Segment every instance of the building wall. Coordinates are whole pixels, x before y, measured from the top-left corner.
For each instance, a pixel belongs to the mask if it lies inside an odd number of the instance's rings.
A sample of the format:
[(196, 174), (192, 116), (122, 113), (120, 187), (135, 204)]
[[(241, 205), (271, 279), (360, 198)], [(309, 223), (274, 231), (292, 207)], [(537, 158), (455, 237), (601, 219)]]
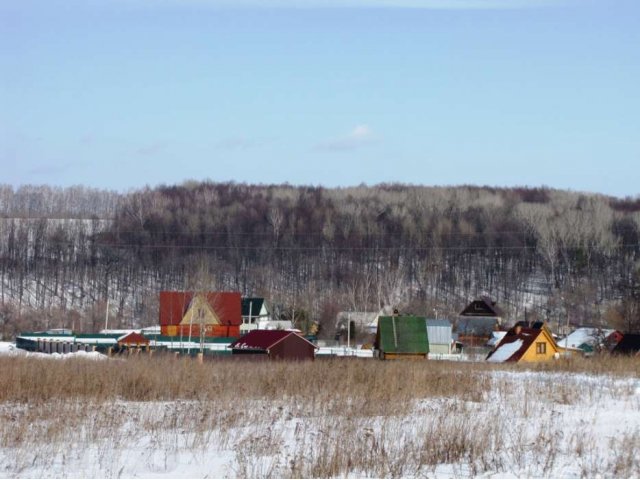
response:
[[(553, 341), (551, 340), (542, 331), (523, 355), (519, 361), (522, 362), (541, 362), (548, 361), (554, 358), (555, 355), (558, 351)], [(545, 346), (545, 353), (538, 353), (537, 348), (537, 343), (543, 343)]]
[(427, 358), (429, 354), (418, 354), (396, 353), (381, 353), (381, 359), (386, 360), (402, 359), (409, 360), (422, 360)]
[(276, 344), (270, 349), (269, 354), (271, 359), (298, 360), (313, 360), (315, 357), (315, 347), (304, 339), (294, 334), (288, 336), (284, 339)]
[(450, 344), (436, 344), (430, 343), (429, 346), (429, 353), (432, 354), (447, 354), (451, 353), (450, 348)]
[[(189, 337), (191, 329), (191, 337), (199, 337), (201, 330), (200, 325), (196, 324), (190, 325), (161, 325), (161, 335), (176, 337), (182, 336), (184, 338)], [(240, 334), (240, 326), (238, 325), (229, 326), (219, 325), (204, 325), (204, 336), (209, 337), (238, 337)]]

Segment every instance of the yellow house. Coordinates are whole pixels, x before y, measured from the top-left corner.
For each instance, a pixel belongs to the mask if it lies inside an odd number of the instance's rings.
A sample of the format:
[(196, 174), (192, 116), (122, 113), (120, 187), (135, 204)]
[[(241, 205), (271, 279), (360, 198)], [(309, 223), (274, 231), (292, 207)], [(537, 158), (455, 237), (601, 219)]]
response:
[(566, 350), (559, 347), (548, 328), (543, 323), (537, 323), (530, 327), (526, 327), (521, 325), (517, 325), (507, 332), (507, 333), (494, 349), (487, 357), (487, 361), (499, 363), (502, 362), (538, 362), (547, 361), (554, 358), (558, 358)]

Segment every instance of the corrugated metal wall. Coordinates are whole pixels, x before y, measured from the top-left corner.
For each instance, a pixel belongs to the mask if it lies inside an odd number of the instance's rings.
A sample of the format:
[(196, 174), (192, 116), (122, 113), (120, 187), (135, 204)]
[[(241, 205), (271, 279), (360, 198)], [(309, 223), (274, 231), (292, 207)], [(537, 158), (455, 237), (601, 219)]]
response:
[(441, 344), (448, 345), (451, 343), (452, 335), (452, 327), (449, 321), (445, 320), (427, 320), (427, 329), (429, 344)]

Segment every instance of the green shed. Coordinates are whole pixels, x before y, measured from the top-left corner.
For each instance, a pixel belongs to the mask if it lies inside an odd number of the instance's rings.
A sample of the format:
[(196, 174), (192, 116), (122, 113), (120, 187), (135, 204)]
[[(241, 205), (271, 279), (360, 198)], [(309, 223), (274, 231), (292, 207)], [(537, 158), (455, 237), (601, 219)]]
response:
[(417, 359), (424, 359), (428, 357), (429, 349), (428, 337), (425, 317), (407, 316), (382, 316), (378, 318), (378, 326), (376, 335), (375, 348), (380, 359), (412, 358)]

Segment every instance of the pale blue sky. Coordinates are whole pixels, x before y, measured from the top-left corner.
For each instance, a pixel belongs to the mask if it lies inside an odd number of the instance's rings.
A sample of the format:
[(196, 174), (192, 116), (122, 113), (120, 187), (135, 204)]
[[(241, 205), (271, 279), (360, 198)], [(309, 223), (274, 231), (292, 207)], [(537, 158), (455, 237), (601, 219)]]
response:
[(640, 194), (640, 1), (631, 0), (217, 0), (0, 0), (0, 164), (3, 184), (83, 185), (124, 191), (146, 185), (182, 183), (185, 179), (336, 186), (390, 182), (437, 185), (547, 186), (633, 197)]

